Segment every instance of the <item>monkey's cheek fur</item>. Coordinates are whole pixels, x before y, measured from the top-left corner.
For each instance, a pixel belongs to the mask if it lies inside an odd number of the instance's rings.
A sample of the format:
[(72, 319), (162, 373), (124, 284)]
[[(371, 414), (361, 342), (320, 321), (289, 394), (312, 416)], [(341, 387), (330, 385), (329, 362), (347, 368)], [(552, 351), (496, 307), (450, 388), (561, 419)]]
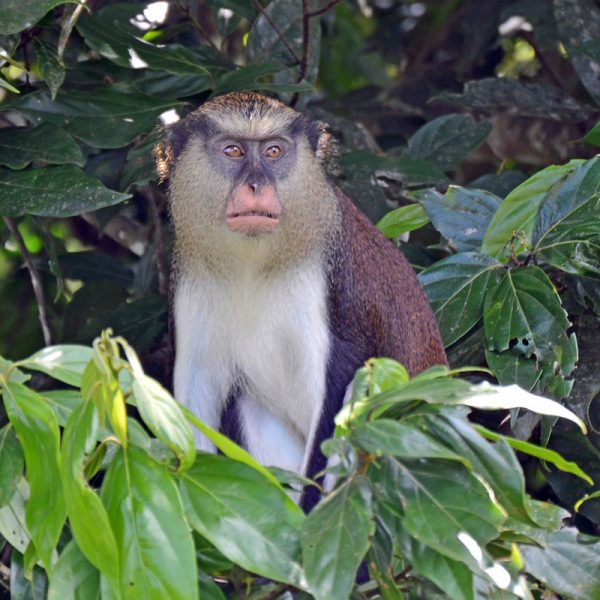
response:
[(236, 214), (226, 217), (226, 225), (230, 231), (252, 236), (264, 233), (270, 233), (276, 230), (279, 225), (279, 215), (273, 214), (245, 213), (247, 214)]

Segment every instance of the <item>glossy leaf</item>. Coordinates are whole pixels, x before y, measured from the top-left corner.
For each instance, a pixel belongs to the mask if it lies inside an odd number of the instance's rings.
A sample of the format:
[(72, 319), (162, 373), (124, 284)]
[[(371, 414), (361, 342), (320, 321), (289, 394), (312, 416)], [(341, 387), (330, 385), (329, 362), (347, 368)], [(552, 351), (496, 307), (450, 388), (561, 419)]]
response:
[(514, 449), (528, 455), (533, 456), (553, 465), (562, 471), (570, 473), (584, 480), (592, 486), (594, 483), (590, 476), (585, 473), (577, 464), (564, 458), (558, 453), (548, 448), (538, 446), (525, 441), (498, 434), (481, 426), (475, 426), (478, 431), (485, 437), (493, 441), (503, 440), (508, 445)]
[(65, 345), (49, 346), (35, 353), (28, 358), (18, 362), (20, 367), (43, 372), (58, 380), (73, 386), (81, 387), (83, 374), (88, 363), (92, 357), (92, 350), (89, 346), (63, 344)]
[(17, 434), (23, 450), (30, 489), (30, 497), (26, 507), (26, 523), (36, 550), (46, 570), (52, 571), (52, 556), (65, 520), (66, 512), (60, 479), (59, 432), (55, 416), (44, 400), (42, 396), (20, 384), (8, 381), (3, 383), (3, 394), (5, 409)]
[(578, 539), (578, 532), (573, 528), (567, 528), (560, 531), (548, 533), (540, 533), (536, 540), (539, 545), (521, 545), (520, 550), (523, 556), (527, 571), (546, 584), (549, 588), (562, 595), (575, 600), (586, 600), (600, 596), (600, 542), (595, 540), (588, 543)]
[(148, 133), (158, 124), (158, 118), (160, 114), (177, 106), (177, 102), (139, 94), (132, 94), (105, 88), (92, 91), (82, 91), (72, 90), (68, 92), (59, 91), (55, 99), (46, 91), (33, 92), (10, 104), (5, 103), (3, 109), (11, 108), (21, 112), (30, 120), (35, 123), (45, 122), (59, 126), (95, 148), (119, 148), (128, 144), (141, 134)]
[(236, 91), (255, 90), (266, 92), (296, 92), (309, 91), (313, 89), (313, 85), (306, 83), (276, 83), (260, 80), (266, 77), (287, 70), (287, 66), (280, 64), (259, 64), (233, 70), (225, 73), (216, 80), (214, 93), (218, 94)]
[(554, 187), (559, 184), (575, 169), (584, 162), (580, 160), (574, 160), (564, 165), (558, 166), (551, 166), (538, 172), (513, 190), (504, 200), (492, 219), (489, 226), (484, 235), (482, 243), (482, 252), (489, 255), (500, 259), (509, 257), (511, 253), (517, 255), (531, 246), (531, 238), (536, 215), (541, 204)]
[(0, 129), (0, 164), (17, 170), (25, 167), (33, 161), (41, 161), (52, 164), (59, 164), (72, 163), (83, 167), (84, 161), (81, 151), (73, 138), (62, 129), (49, 125), (41, 125), (34, 128), (6, 128)]
[(121, 565), (121, 594), (124, 599), (138, 600), (158, 598), (168, 598), (174, 600), (192, 600), (198, 597), (198, 588), (193, 540), (184, 515), (180, 497), (173, 480), (163, 467), (138, 448), (130, 446), (128, 450), (122, 450), (116, 455), (106, 473), (101, 493), (119, 549), (118, 555)]
[(8, 504), (0, 507), (0, 535), (14, 548), (19, 552), (24, 554), (30, 545), (31, 540), (25, 520), (25, 506), (29, 497), (29, 486), (24, 476), (18, 483), (16, 488)]
[(8, 504), (17, 490), (17, 484), (23, 475), (24, 463), (23, 451), (12, 427), (6, 424), (0, 431), (0, 507)]
[(444, 445), (440, 443), (427, 432), (397, 421), (385, 419), (377, 419), (376, 421), (365, 423), (351, 430), (350, 439), (351, 443), (376, 456), (389, 455), (405, 458), (441, 458), (466, 462), (463, 458), (450, 450)]
[[(581, 165), (573, 171), (553, 194), (549, 195), (540, 207), (533, 230), (532, 237), (533, 250), (540, 258), (558, 268), (568, 272), (584, 274), (588, 271), (600, 275), (600, 220), (597, 216), (600, 212), (600, 159), (596, 157)], [(590, 252), (595, 252), (595, 256), (591, 257)]]
[(93, 402), (89, 401), (81, 404), (73, 411), (65, 427), (62, 445), (62, 461), (61, 478), (71, 530), (79, 548), (88, 561), (103, 573), (114, 587), (118, 589), (119, 576), (118, 549), (113, 531), (105, 508), (97, 495), (88, 484), (84, 474), (85, 463), (90, 452), (94, 449), (98, 433), (98, 415)]
[(51, 97), (55, 98), (59, 88), (62, 86), (65, 78), (65, 68), (59, 60), (55, 49), (40, 41), (40, 39), (36, 37), (36, 47), (41, 78), (45, 81), (51, 93)]
[(408, 154), (414, 158), (431, 162), (443, 171), (449, 171), (455, 169), (460, 162), (472, 151), (480, 145), (491, 131), (491, 125), (488, 121), (475, 122), (471, 115), (453, 114), (436, 118), (429, 122), (418, 130), (408, 141)]
[(48, 600), (100, 600), (100, 574), (87, 560), (76, 545), (75, 540), (71, 540), (62, 551), (54, 568), (48, 591)]
[(465, 252), (447, 257), (419, 274), (419, 279), (432, 305), (446, 346), (450, 345), (459, 339), (481, 320), (485, 296), (498, 278), (502, 267), (496, 260), (481, 254)]
[(490, 291), (486, 296), (484, 310), (484, 323), (487, 348), (492, 351), (503, 352), (514, 346), (526, 357), (535, 356), (536, 360), (548, 362), (548, 369), (556, 373), (556, 378), (562, 378), (572, 373), (577, 357), (576, 347), (566, 333), (570, 324), (557, 292), (549, 278), (540, 268), (531, 266), (504, 271), (495, 289)]
[(82, 15), (75, 26), (88, 45), (103, 56), (121, 66), (136, 69), (151, 69), (163, 71), (177, 75), (194, 75), (202, 80), (206, 90), (210, 88), (210, 73), (206, 66), (215, 66), (212, 62), (187, 47), (171, 44), (161, 47), (143, 40), (140, 35), (141, 31), (129, 22), (144, 8), (133, 5), (121, 5), (119, 6), (107, 6), (93, 15)]
[(419, 197), (419, 201), (426, 211), (434, 226), (448, 241), (449, 245), (459, 252), (479, 251), (484, 233), (501, 202), (500, 198), (484, 190), (463, 188), (458, 186), (450, 186), (444, 195), (434, 190), (429, 190)]
[(74, 166), (68, 165), (18, 171), (0, 171), (0, 215), (14, 217), (29, 214), (50, 217), (66, 217), (78, 215), (123, 202), (129, 195), (109, 190), (98, 180)]
[(304, 587), (304, 577), (299, 561), (300, 546), (299, 529), (304, 518), (302, 512), (287, 496), (280, 487), (273, 484), (255, 469), (222, 456), (202, 454), (197, 456), (194, 466), (180, 476), (187, 516), (193, 528), (206, 538), (228, 558), (245, 569), (268, 578)]
[(420, 204), (409, 204), (409, 205), (397, 208), (385, 215), (377, 224), (377, 228), (388, 238), (395, 238), (403, 234), (421, 228), (431, 221)]
[(372, 509), (372, 494), (368, 479), (359, 476), (348, 480), (316, 506), (305, 520), (301, 536), (304, 568), (311, 593), (317, 600), (343, 600), (348, 598), (353, 587), (357, 570), (369, 547), (369, 541), (375, 530)]
[[(403, 507), (402, 527), (415, 539), (454, 560), (460, 561), (477, 569), (478, 563), (474, 556), (465, 536), (472, 540), (475, 545), (481, 548), (498, 535), (505, 517), (501, 508), (492, 500), (486, 487), (462, 465), (449, 461), (442, 468), (439, 460), (423, 459), (400, 460), (385, 456), (380, 462), (381, 473), (377, 479), (391, 499)], [(468, 504), (463, 500), (469, 498)]]
[(0, 5), (0, 34), (13, 34), (32, 27), (49, 11), (56, 6), (70, 2), (74, 2), (76, 0), (4, 0)]

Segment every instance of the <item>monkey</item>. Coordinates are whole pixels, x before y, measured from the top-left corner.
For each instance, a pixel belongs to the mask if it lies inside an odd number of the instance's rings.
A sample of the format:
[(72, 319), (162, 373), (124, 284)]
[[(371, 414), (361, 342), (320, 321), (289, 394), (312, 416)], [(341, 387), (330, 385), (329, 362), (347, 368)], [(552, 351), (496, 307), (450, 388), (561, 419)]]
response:
[[(327, 127), (279, 101), (253, 92), (236, 92), (212, 98), (170, 127), (154, 152), (160, 179), (168, 181), (169, 208), (174, 231), (173, 274), (171, 301), (175, 337), (174, 396), (208, 425), (229, 435), (263, 465), (280, 467), (311, 478), (324, 469), (327, 462), (319, 447), (334, 431), (334, 417), (341, 408), (356, 370), (372, 356), (386, 356), (400, 361), (412, 375), (447, 360), (435, 317), (412, 269), (400, 250), (382, 235), (333, 182), (331, 166), (338, 149)], [(299, 502), (308, 511), (320, 497), (311, 485)], [(216, 452), (212, 443), (198, 432), (195, 443), (200, 450)]]

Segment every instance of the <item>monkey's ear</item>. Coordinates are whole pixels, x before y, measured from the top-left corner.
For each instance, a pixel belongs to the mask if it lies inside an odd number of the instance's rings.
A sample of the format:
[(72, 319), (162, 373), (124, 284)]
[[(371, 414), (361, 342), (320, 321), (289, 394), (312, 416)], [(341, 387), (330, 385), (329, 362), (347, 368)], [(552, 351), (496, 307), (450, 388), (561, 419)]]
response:
[(164, 182), (169, 178), (174, 158), (174, 151), (173, 146), (167, 133), (162, 141), (155, 146), (153, 150), (153, 155), (156, 167), (156, 169), (160, 182)]
[(327, 174), (334, 176), (340, 175), (341, 171), (339, 164), (339, 159), (340, 153), (339, 146), (337, 141), (330, 132), (328, 124), (318, 121), (319, 133), (316, 145), (315, 152), (317, 159)]

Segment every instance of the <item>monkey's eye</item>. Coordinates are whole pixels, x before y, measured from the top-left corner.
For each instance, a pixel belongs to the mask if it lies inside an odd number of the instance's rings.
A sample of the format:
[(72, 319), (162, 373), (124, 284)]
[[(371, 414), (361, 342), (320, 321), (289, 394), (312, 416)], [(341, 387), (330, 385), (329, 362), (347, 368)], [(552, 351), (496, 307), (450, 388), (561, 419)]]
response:
[(227, 146), (223, 149), (223, 153), (230, 158), (238, 158), (243, 157), (244, 153), (243, 149), (239, 146), (232, 144)]
[(265, 154), (269, 159), (275, 159), (280, 158), (282, 154), (282, 150), (280, 146), (276, 145), (271, 145), (266, 149)]

